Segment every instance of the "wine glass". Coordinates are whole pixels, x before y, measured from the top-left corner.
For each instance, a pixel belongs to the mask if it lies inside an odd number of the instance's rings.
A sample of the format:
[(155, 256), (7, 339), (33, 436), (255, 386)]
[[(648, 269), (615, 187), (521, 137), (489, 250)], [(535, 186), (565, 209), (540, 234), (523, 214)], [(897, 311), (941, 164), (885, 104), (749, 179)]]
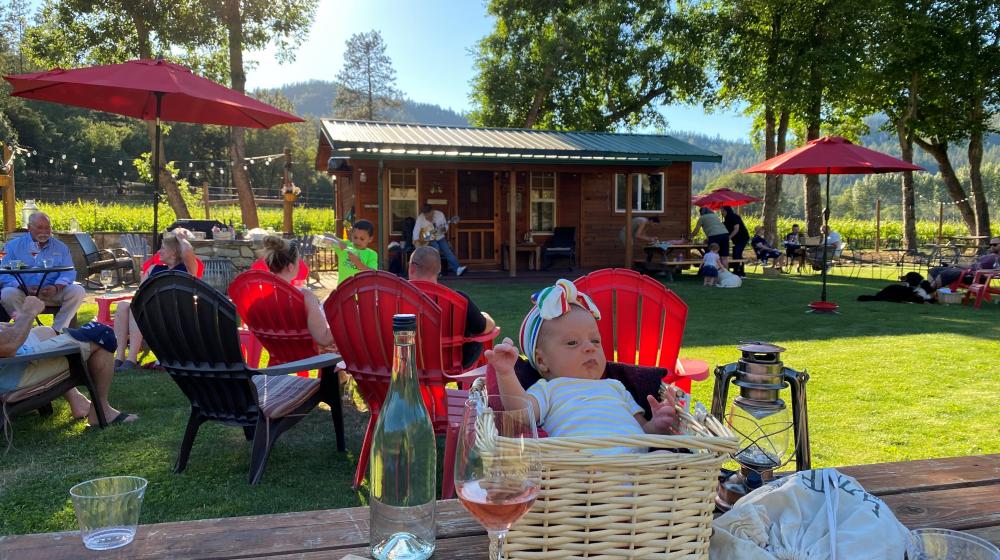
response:
[(34, 263), (37, 264), (37, 256), (40, 252), (40, 246), (37, 241), (32, 241), (29, 246), (29, 252)]
[(111, 270), (101, 270), (100, 273), (100, 283), (104, 286), (105, 294), (107, 294), (113, 284), (113, 276)]
[(474, 390), (467, 401), (459, 431), (455, 459), (454, 479), (457, 496), (463, 505), (486, 529), (490, 538), (490, 559), (500, 559), (503, 542), (511, 526), (531, 508), (539, 491), (540, 481), (540, 469), (536, 422), (528, 398), (508, 397), (503, 400), (497, 395), (485, 397)]

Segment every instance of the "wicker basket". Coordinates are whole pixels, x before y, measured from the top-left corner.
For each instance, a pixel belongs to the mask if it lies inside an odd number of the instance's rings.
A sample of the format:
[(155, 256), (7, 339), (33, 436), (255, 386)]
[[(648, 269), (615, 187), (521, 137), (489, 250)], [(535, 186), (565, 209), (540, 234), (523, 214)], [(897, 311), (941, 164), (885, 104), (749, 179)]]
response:
[[(713, 417), (707, 416), (704, 425), (682, 411), (682, 421), (687, 429), (688, 436), (590, 437), (553, 437), (540, 439), (543, 467), (540, 493), (533, 507), (509, 532), (504, 550), (504, 558), (525, 560), (554, 559), (707, 559), (720, 467), (730, 454), (738, 450), (738, 440)], [(691, 453), (664, 451), (641, 454), (594, 455), (587, 450), (617, 447), (648, 447), (656, 449), (691, 449)]]
[(961, 304), (965, 295), (964, 293), (954, 292), (946, 293), (938, 292), (936, 296), (938, 302), (944, 304)]

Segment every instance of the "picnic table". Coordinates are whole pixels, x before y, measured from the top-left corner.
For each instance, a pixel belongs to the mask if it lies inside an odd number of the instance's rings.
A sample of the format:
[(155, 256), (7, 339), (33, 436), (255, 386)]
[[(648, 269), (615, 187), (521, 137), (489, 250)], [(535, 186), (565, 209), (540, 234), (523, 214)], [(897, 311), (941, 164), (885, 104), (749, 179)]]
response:
[[(369, 515), (366, 507), (140, 525), (135, 541), (129, 546), (101, 553), (85, 550), (78, 532), (66, 532), (0, 537), (0, 559), (40, 560), (132, 558), (155, 559), (177, 558), (198, 559), (258, 559), (303, 560), (336, 559), (352, 554), (368, 558), (367, 547)], [(903, 524), (910, 528), (935, 527), (966, 531), (1000, 545), (1000, 454), (986, 455), (843, 467), (839, 471), (857, 479), (866, 490), (884, 500)], [(484, 559), (488, 557), (488, 541), (484, 530), (455, 499), (438, 502), (437, 517), (438, 529), (436, 558), (457, 559)]]
[[(662, 271), (667, 273), (672, 281), (674, 272), (690, 266), (700, 266), (707, 247), (705, 243), (690, 242), (676, 243), (661, 242), (643, 246), (644, 256), (637, 257), (636, 261), (647, 271)], [(697, 257), (692, 257), (691, 252), (696, 253)]]

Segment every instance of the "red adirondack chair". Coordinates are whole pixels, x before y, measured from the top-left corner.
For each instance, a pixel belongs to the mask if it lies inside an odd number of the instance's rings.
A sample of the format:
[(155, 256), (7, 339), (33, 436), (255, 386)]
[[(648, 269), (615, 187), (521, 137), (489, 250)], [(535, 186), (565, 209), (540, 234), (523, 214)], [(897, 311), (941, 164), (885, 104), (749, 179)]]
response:
[(679, 360), (678, 356), (687, 317), (687, 305), (673, 292), (652, 278), (627, 269), (614, 268), (598, 270), (574, 281), (580, 291), (590, 296), (603, 316), (598, 323), (607, 360), (627, 364), (665, 368), (671, 372), (663, 379), (690, 393), (691, 380), (699, 381), (708, 378), (708, 364), (699, 360)]
[(467, 397), (467, 391), (446, 389), (445, 384), (451, 381), (446, 372), (461, 371), (461, 352), (443, 352), (445, 340), (455, 338), (442, 329), (446, 322), (439, 306), (427, 295), (410, 283), (386, 271), (364, 271), (344, 281), (324, 303), (324, 310), (334, 338), (348, 371), (354, 378), (371, 412), (359, 459), (353, 487), (358, 488), (365, 477), (371, 444), (371, 437), (390, 383), (393, 358), (392, 316), (398, 313), (411, 313), (417, 316), (417, 369), (423, 397), (436, 433), (444, 435), (450, 423), (459, 421), (449, 417), (452, 413), (460, 415), (462, 404)]
[[(442, 333), (455, 333), (442, 335), (442, 350), (445, 354), (445, 364), (462, 366), (462, 345), (471, 342), (480, 342), (483, 346), (483, 352), (477, 362), (471, 367), (485, 365), (485, 350), (492, 349), (494, 340), (500, 335), (500, 328), (496, 327), (491, 331), (484, 334), (468, 336), (464, 336), (467, 319), (467, 301), (462, 295), (443, 285), (428, 281), (410, 280), (412, 284), (438, 304), (442, 313)], [(460, 366), (458, 370), (445, 371), (449, 375), (456, 375), (462, 373)]]
[[(975, 309), (979, 309), (983, 301), (991, 301), (993, 295), (1000, 295), (1000, 270), (978, 270), (975, 274), (973, 281), (968, 287), (962, 301), (963, 305), (972, 301)], [(990, 287), (995, 282), (997, 286)]]
[[(249, 270), (235, 277), (228, 288), (229, 296), (235, 304), (240, 317), (253, 336), (268, 350), (270, 367), (315, 356), (319, 353), (314, 340), (308, 328), (307, 316), (303, 293), (269, 271)], [(299, 376), (307, 377), (309, 372), (299, 372)]]

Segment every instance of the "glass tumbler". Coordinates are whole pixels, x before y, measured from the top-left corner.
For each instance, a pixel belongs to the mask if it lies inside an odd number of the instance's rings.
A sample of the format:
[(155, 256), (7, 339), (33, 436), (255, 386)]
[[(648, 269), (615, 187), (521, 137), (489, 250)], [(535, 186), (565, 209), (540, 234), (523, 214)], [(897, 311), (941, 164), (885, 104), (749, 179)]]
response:
[(131, 476), (113, 476), (86, 481), (71, 487), (70, 492), (85, 547), (92, 550), (105, 550), (121, 547), (131, 543), (135, 535), (144, 494), (148, 481), (142, 478)]

